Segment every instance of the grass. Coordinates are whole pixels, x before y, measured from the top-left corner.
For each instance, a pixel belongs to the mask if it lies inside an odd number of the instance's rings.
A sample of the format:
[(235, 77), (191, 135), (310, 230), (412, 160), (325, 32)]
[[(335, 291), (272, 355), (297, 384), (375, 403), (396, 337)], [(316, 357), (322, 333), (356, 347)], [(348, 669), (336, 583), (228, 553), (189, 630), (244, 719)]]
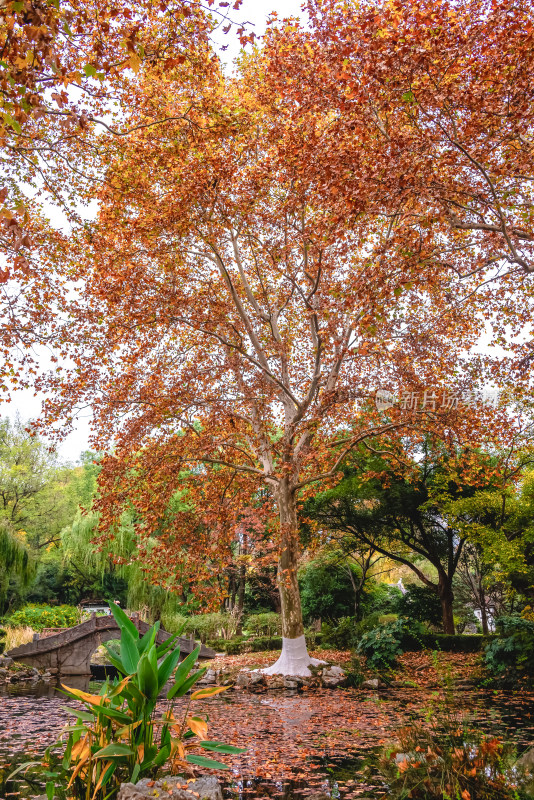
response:
[(4, 653), (5, 653), (14, 648), (32, 641), (35, 632), (30, 626), (3, 626), (3, 628), (6, 632)]

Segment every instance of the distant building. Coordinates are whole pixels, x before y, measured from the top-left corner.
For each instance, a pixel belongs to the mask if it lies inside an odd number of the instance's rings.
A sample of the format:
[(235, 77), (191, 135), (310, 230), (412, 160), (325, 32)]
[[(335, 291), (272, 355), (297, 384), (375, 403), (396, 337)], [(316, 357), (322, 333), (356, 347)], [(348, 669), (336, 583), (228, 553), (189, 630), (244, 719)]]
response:
[(110, 615), (111, 611), (107, 601), (103, 600), (84, 600), (80, 602), (79, 606), (82, 612), (89, 615), (93, 614)]

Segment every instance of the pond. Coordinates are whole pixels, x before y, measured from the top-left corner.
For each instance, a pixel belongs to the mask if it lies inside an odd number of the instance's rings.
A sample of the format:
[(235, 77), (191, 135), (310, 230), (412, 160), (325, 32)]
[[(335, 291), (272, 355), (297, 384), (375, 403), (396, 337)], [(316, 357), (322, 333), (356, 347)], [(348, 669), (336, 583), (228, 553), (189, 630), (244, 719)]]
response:
[[(408, 689), (397, 689), (382, 693), (350, 689), (335, 690), (316, 689), (306, 692), (276, 692), (253, 694), (233, 690), (209, 700), (197, 702), (196, 710), (209, 715), (209, 737), (247, 748), (246, 754), (225, 758), (231, 766), (231, 777), (225, 788), (226, 796), (237, 798), (295, 800), (320, 789), (342, 800), (354, 798), (380, 798), (384, 793), (365, 768), (379, 748), (394, 735), (395, 730), (413, 716), (420, 717), (439, 699), (436, 692)], [(5, 779), (15, 765), (43, 752), (46, 746), (55, 740), (69, 716), (60, 708), (67, 702), (56, 686), (41, 683), (31, 688), (16, 684), (2, 687), (0, 694), (0, 798), (30, 798), (32, 794), (24, 784), (6, 784)], [(476, 726), (516, 744), (518, 754), (534, 743), (534, 694), (507, 692), (462, 692), (457, 693), (456, 703)], [(98, 691), (99, 684), (92, 683), (89, 688)]]

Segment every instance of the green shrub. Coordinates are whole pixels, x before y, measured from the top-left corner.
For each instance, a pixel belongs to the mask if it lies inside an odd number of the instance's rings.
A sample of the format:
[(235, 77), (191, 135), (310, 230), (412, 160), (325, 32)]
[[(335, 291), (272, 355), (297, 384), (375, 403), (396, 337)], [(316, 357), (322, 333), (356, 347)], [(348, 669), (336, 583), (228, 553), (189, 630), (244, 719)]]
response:
[(30, 627), (36, 631), (41, 631), (46, 628), (67, 628), (79, 624), (81, 617), (79, 609), (73, 606), (63, 605), (55, 606), (51, 606), (43, 604), (31, 604), (24, 607), (4, 618), (4, 623), (13, 627), (23, 626)]
[[(244, 637), (236, 637), (232, 639), (221, 642), (222, 641), (215, 642), (216, 646), (223, 650), (229, 655), (237, 655), (249, 652), (263, 652), (273, 650), (281, 650), (282, 646), (282, 637), (260, 637), (252, 639), (248, 639)], [(306, 637), (309, 648), (319, 646), (322, 641), (322, 634), (316, 633), (312, 638)], [(211, 647), (215, 643), (209, 643)]]
[(244, 627), (246, 632), (256, 636), (272, 636), (277, 634), (281, 635), (281, 619), (280, 615), (274, 612), (254, 614), (247, 617)]
[(305, 636), (308, 648), (312, 649), (323, 646), (323, 632), (312, 629), (305, 629)]
[(3, 641), (8, 633), (4, 630), (0, 628), (0, 655), (4, 652), (5, 646), (5, 641)]
[(442, 624), (442, 612), (440, 600), (436, 593), (428, 587), (412, 584), (407, 587), (405, 594), (401, 595), (398, 600), (396, 610), (401, 617), (429, 624), (433, 626), (441, 628)]
[(395, 666), (398, 655), (400, 655), (403, 649), (401, 644), (404, 632), (404, 627), (403, 620), (398, 620), (390, 624), (380, 626), (364, 634), (361, 638), (358, 644), (358, 652), (366, 658), (367, 665), (374, 669), (389, 669)]
[(252, 652), (262, 652), (272, 650), (282, 650), (282, 637), (265, 637), (251, 640), (249, 644), (251, 648)]
[(312, 561), (300, 572), (299, 579), (303, 616), (307, 624), (317, 619), (328, 620), (336, 620), (354, 613), (354, 592), (350, 578), (345, 569), (335, 563)]
[(162, 623), (165, 629), (172, 633), (183, 630), (183, 635), (192, 637), (205, 643), (209, 640), (215, 641), (232, 638), (235, 634), (237, 623), (236, 618), (232, 614), (221, 612), (205, 613), (188, 617), (178, 614), (162, 614)]
[(162, 613), (161, 618), (161, 624), (164, 629), (170, 633), (174, 634), (184, 630), (188, 620), (187, 616), (176, 613)]
[(512, 681), (518, 678), (525, 677), (532, 678), (532, 665), (534, 661), (534, 622), (520, 617), (509, 617), (500, 617), (497, 623), (497, 630), (500, 635), (486, 646), (485, 657), (485, 663), (490, 674), (504, 681)]
[(243, 638), (236, 638), (238, 639), (228, 640), (221, 645), (225, 652), (229, 655), (238, 655), (245, 652), (245, 646)]
[[(370, 666), (374, 668), (384, 667), (388, 668), (395, 665), (397, 656), (402, 652), (408, 651), (435, 650), (446, 652), (473, 653), (482, 651), (483, 647), (494, 637), (486, 637), (479, 635), (449, 635), (430, 633), (417, 621), (401, 618), (396, 621), (385, 625), (380, 625), (362, 634), (358, 647), (358, 651), (365, 655)], [(396, 641), (394, 645), (392, 639)]]
[(346, 677), (345, 685), (354, 688), (359, 688), (365, 679), (365, 674), (362, 662), (362, 658), (358, 655), (354, 654), (348, 666), (344, 666)]
[(341, 650), (347, 650), (352, 648), (356, 645), (357, 637), (357, 632), (356, 623), (354, 617), (344, 617), (336, 623), (323, 623), (322, 628), (322, 642), (323, 646)]
[(395, 613), (397, 608), (397, 603), (402, 596), (402, 592), (398, 586), (391, 586), (373, 579), (371, 579), (365, 582), (361, 606), (364, 619), (375, 614), (384, 614)]

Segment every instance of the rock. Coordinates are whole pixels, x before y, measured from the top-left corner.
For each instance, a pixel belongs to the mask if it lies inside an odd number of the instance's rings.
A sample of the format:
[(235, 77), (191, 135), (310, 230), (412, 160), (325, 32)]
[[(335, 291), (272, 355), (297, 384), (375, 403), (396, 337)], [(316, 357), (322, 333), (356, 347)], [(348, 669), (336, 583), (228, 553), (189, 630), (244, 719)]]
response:
[(12, 658), (5, 656), (0, 656), (0, 667), (6, 668), (12, 666), (14, 662)]
[(236, 682), (237, 687), (252, 689), (257, 689), (266, 686), (266, 680), (264, 675), (256, 671), (244, 670), (238, 674)]
[(268, 689), (277, 690), (285, 688), (284, 683), (284, 677), (276, 675), (268, 678), (267, 685)]
[(204, 676), (197, 682), (200, 684), (217, 684), (219, 679), (220, 671), (218, 670), (208, 669)]
[(57, 675), (59, 671), (58, 668), (54, 668), (50, 667), (47, 671), (48, 672), (52, 675)]
[(516, 764), (520, 769), (534, 773), (534, 746), (526, 750), (517, 761)]
[(337, 666), (330, 666), (323, 669), (322, 672), (323, 677), (338, 677), (345, 678), (345, 672), (341, 667)]
[(372, 689), (376, 690), (380, 687), (380, 683), (379, 679), (370, 679), (365, 681), (364, 681), (361, 686), (362, 688), (367, 689)]
[(283, 679), (284, 688), (291, 689), (295, 689), (299, 688), (302, 684), (301, 680), (296, 676), (285, 676)]
[(266, 680), (264, 675), (260, 673), (256, 672), (251, 672), (250, 677), (249, 688), (258, 688), (266, 685)]
[(235, 685), (238, 687), (245, 688), (249, 686), (251, 679), (251, 672), (243, 670), (237, 676)]
[(346, 680), (346, 674), (342, 668), (338, 666), (331, 666), (323, 669), (322, 672), (322, 682), (325, 687), (331, 688), (335, 688), (344, 684)]
[(325, 688), (336, 688), (344, 684), (344, 679), (328, 678), (323, 678), (322, 683)]
[(517, 761), (515, 767), (518, 771), (521, 778), (522, 788), (528, 798), (534, 794), (534, 747), (531, 747), (525, 751)]
[[(223, 800), (221, 788), (217, 779), (212, 776), (207, 776), (187, 783), (186, 778), (176, 777), (169, 777), (154, 781), (145, 778), (135, 785), (129, 783), (121, 785), (117, 800), (144, 800), (148, 798), (159, 798), (164, 797), (170, 800)], [(181, 788), (187, 785), (187, 788)]]

